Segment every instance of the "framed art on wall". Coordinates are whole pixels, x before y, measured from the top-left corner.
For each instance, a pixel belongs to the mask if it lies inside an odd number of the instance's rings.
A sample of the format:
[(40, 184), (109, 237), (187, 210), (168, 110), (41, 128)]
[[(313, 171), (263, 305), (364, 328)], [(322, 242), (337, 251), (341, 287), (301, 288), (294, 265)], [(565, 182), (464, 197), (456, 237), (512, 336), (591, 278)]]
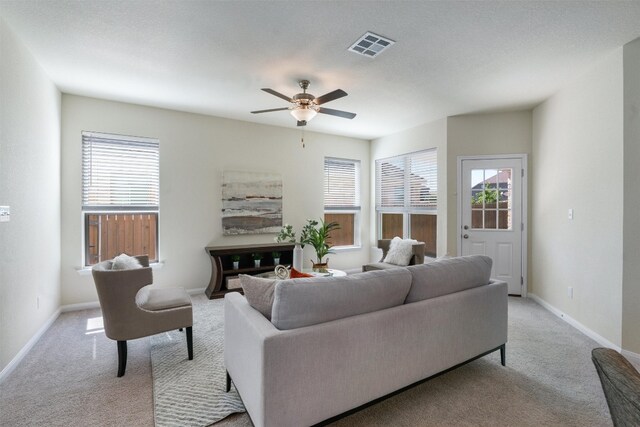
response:
[(265, 234), (279, 232), (282, 226), (282, 178), (280, 174), (271, 173), (234, 171), (224, 171), (222, 189), (222, 219), (223, 235)]

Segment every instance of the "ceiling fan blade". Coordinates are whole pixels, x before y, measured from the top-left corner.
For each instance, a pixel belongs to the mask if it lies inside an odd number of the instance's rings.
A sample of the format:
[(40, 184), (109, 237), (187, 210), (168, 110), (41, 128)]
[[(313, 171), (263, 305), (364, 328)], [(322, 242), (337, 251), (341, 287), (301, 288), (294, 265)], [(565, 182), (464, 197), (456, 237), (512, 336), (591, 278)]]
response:
[(269, 88), (262, 88), (261, 90), (283, 99), (289, 102), (293, 102), (293, 100), (289, 97), (278, 92)]
[(252, 114), (264, 113), (268, 112), (281, 111), (290, 109), (287, 107), (285, 107), (283, 108), (267, 109), (265, 110), (251, 111)]
[(346, 92), (340, 89), (338, 89), (331, 92), (321, 96), (315, 99), (315, 103), (316, 105), (320, 105), (330, 101), (344, 97), (348, 95)]
[(297, 121), (297, 126), (306, 126), (307, 122), (308, 121), (304, 121), (304, 120), (302, 121)]
[(318, 113), (327, 114), (349, 119), (353, 119), (357, 115), (354, 113), (352, 113), (344, 111), (320, 107), (319, 109), (318, 107)]

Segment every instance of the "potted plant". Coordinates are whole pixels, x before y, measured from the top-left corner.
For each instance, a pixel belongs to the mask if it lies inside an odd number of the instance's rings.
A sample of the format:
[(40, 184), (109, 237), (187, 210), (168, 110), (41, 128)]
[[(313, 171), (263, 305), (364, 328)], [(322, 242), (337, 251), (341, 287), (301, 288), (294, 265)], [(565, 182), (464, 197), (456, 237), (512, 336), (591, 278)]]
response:
[(253, 253), (252, 255), (253, 261), (254, 259), (254, 264), (256, 268), (259, 268), (261, 263), (261, 258), (262, 260), (263, 256), (261, 253)]
[(235, 270), (239, 269), (239, 265), (240, 257), (239, 255), (233, 255), (232, 254), (231, 259), (233, 263), (233, 269)]
[(312, 261), (312, 267), (314, 270), (322, 272), (327, 270), (328, 266), (328, 258), (323, 263), (323, 258), (330, 253), (334, 253), (331, 249), (331, 245), (329, 241), (331, 232), (340, 228), (339, 224), (335, 222), (324, 222), (321, 218), (320, 222), (313, 220), (307, 220), (307, 224), (303, 228), (301, 234), (301, 242), (312, 246), (316, 253), (316, 261)]
[(278, 265), (280, 263), (280, 259), (281, 253), (276, 251), (275, 251), (271, 253), (274, 261), (274, 265)]

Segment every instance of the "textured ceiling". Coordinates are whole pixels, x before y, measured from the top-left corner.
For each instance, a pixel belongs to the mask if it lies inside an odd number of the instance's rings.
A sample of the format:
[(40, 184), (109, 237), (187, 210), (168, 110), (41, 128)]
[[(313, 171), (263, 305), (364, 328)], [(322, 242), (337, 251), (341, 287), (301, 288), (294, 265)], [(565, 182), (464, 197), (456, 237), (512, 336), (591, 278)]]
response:
[[(254, 115), (248, 111), (288, 106), (285, 101), (259, 90), (265, 86), (290, 96), (300, 91), (296, 81), (308, 78), (311, 82), (310, 93), (319, 96), (340, 87), (350, 94), (325, 106), (358, 113), (353, 121), (320, 114), (308, 124), (307, 130), (367, 138), (382, 136), (449, 115), (532, 107), (556, 91), (592, 63), (640, 35), (640, 2), (522, 2), (300, 1), (144, 1), (84, 0), (12, 1), (0, 0), (0, 14), (63, 92), (200, 113), (279, 126), (295, 127), (295, 120), (285, 111)], [(395, 45), (373, 60), (347, 51), (348, 47), (367, 30), (395, 40)]]

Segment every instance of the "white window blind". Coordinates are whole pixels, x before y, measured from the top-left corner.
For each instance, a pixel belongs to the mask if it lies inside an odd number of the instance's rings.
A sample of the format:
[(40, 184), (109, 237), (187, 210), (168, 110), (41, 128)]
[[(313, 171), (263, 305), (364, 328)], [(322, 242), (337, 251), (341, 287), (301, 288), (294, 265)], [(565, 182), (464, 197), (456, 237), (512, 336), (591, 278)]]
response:
[(390, 158), (376, 160), (376, 208), (379, 210), (387, 208), (413, 208), (433, 210), (437, 209), (437, 149), (432, 149)]
[(436, 150), (427, 150), (408, 155), (408, 173), (409, 184), (408, 207), (415, 208), (437, 208), (437, 154)]
[(155, 139), (125, 136), (91, 132), (82, 132), (82, 206), (84, 211), (157, 211), (159, 207), (159, 141)]
[(324, 167), (324, 202), (325, 210), (355, 210), (360, 209), (360, 162), (355, 160), (351, 160), (331, 158), (325, 158)]

